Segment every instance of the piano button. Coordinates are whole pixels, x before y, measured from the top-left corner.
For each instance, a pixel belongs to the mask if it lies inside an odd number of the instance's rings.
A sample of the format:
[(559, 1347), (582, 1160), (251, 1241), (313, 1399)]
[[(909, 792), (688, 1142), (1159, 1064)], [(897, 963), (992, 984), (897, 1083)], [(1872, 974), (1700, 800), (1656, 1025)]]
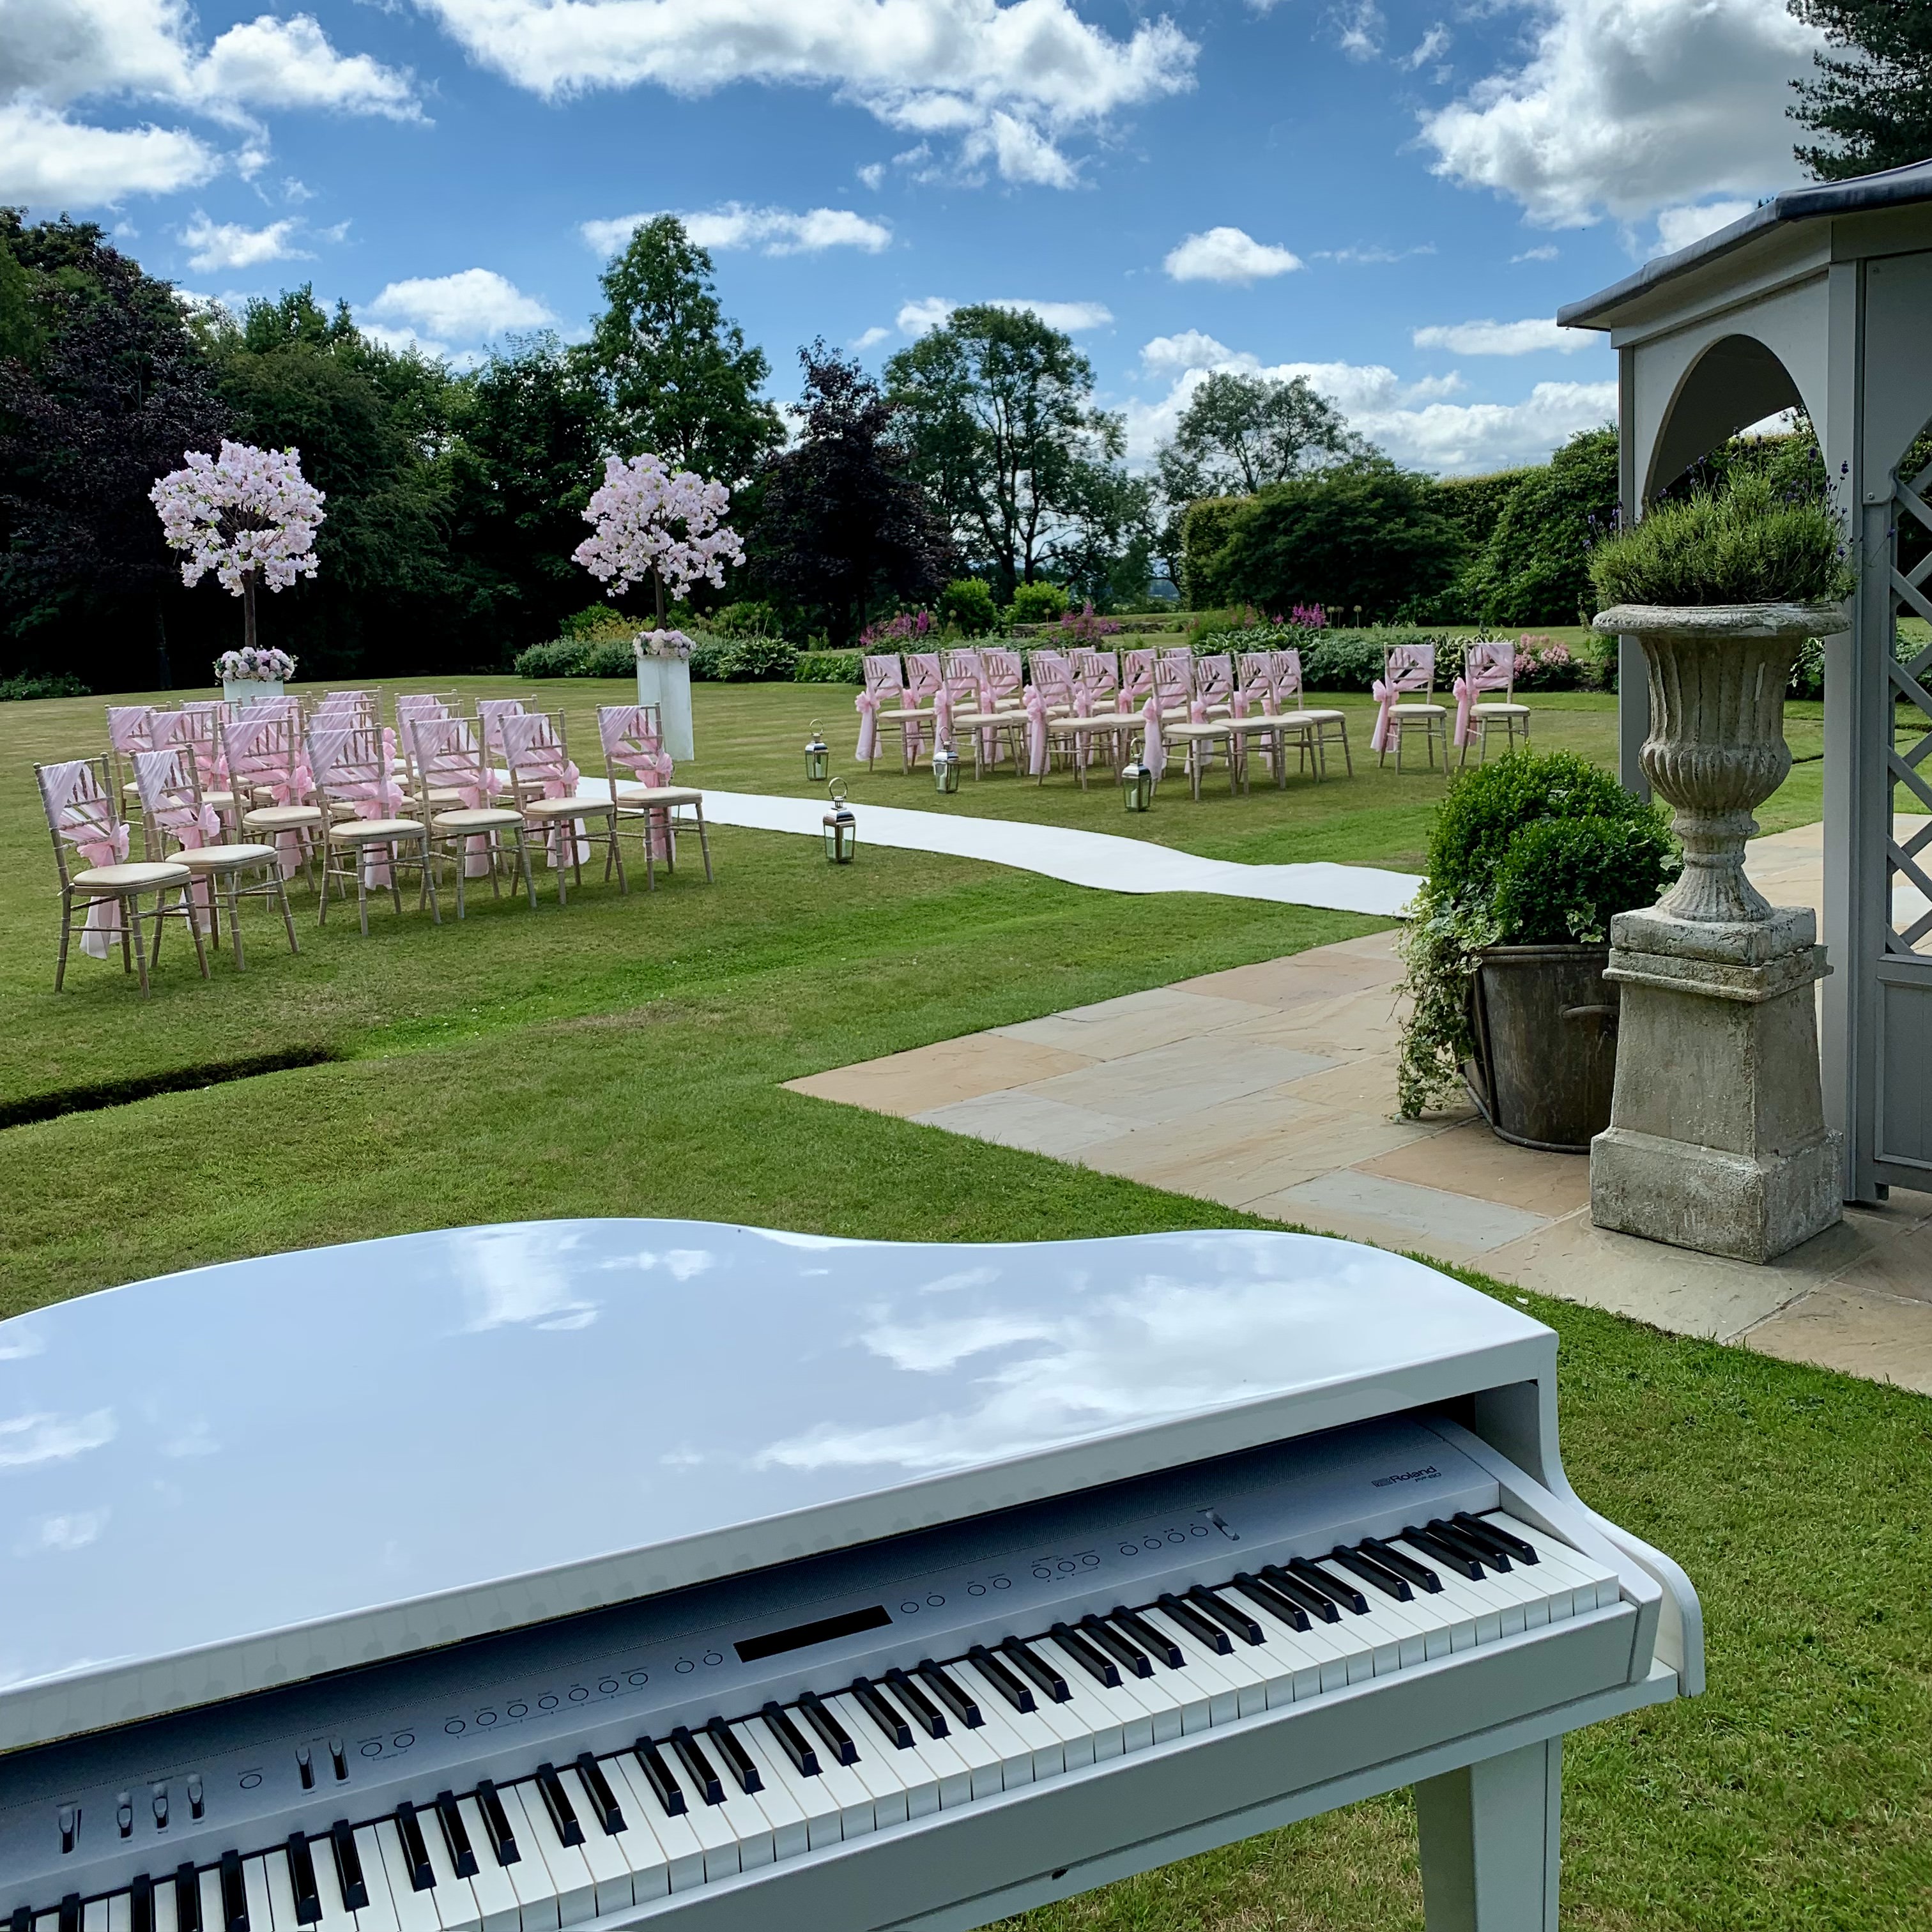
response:
[(1078, 1628), (1088, 1641), (1112, 1658), (1125, 1675), (1145, 1679), (1153, 1675), (1152, 1660), (1117, 1629), (1096, 1615), (1090, 1612), (1081, 1618)]
[(534, 1781), (550, 1826), (561, 1844), (567, 1846), (578, 1846), (585, 1840), (582, 1824), (563, 1788), (554, 1765), (546, 1762), (538, 1767)]
[(388, 1894), (399, 1932), (440, 1932), (440, 1921), (430, 1888), (416, 1888), (410, 1855), (405, 1849), (394, 1817), (379, 1820), (371, 1828), (387, 1883)]
[(862, 1676), (854, 1680), (848, 1693), (858, 1709), (863, 1712), (874, 1731), (899, 1750), (910, 1748), (914, 1739), (910, 1724), (897, 1708), (889, 1702), (868, 1679)]
[(1493, 1519), (1486, 1520), (1466, 1511), (1457, 1511), (1450, 1521), (1479, 1545), (1492, 1547), (1526, 1564), (1534, 1565), (1539, 1560), (1537, 1551), (1528, 1541), (1514, 1534)]
[(1294, 1597), (1282, 1592), (1262, 1578), (1244, 1571), (1234, 1577), (1232, 1587), (1252, 1604), (1268, 1612), (1274, 1622), (1298, 1632), (1306, 1632), (1310, 1628), (1312, 1620), (1306, 1607)]
[(468, 1880), (482, 1920), (483, 1932), (520, 1932), (521, 1919), (518, 1898), (510, 1876), (490, 1849), (488, 1829), (474, 1796), (458, 1800), (457, 1812), (473, 1847), (480, 1847), (476, 1869)]
[(557, 1774), (566, 1797), (580, 1820), (590, 1813), (590, 1823), (575, 1849), (590, 1870), (598, 1915), (627, 1907), (634, 1903), (631, 1867), (614, 1838), (600, 1826), (575, 1768), (566, 1766)]
[(977, 1728), (984, 1722), (979, 1704), (934, 1660), (928, 1658), (916, 1666), (919, 1678), (950, 1712), (954, 1719), (967, 1730)]
[(588, 1802), (589, 1813), (607, 1834), (620, 1834), (626, 1828), (626, 1820), (602, 1767), (593, 1754), (586, 1750), (579, 1754), (574, 1766)]
[(203, 1932), (200, 1902), (200, 1880), (194, 1864), (186, 1862), (178, 1868), (174, 1876), (172, 1889), (178, 1932)]
[(1197, 1607), (1171, 1593), (1165, 1593), (1158, 1599), (1158, 1607), (1170, 1621), (1192, 1636), (1198, 1646), (1216, 1655), (1225, 1656), (1232, 1652), (1232, 1642), (1227, 1631)]
[(1022, 1712), (1032, 1711), (1036, 1702), (1032, 1690), (1006, 1663), (982, 1646), (975, 1646), (968, 1654), (980, 1677), (1002, 1696), (1010, 1708)]
[(998, 1646), (1000, 1654), (1032, 1682), (1050, 1702), (1065, 1702), (1070, 1695), (1068, 1684), (1057, 1667), (1017, 1636), (1008, 1636)]
[(1415, 1556), (1399, 1549), (1384, 1539), (1364, 1537), (1358, 1546), (1359, 1552), (1369, 1561), (1378, 1564), (1405, 1580), (1416, 1589), (1430, 1592), (1440, 1587), (1440, 1579), (1432, 1568), (1418, 1561)]
[(786, 1787), (777, 1781), (768, 1762), (771, 1754), (764, 1748), (770, 1740), (754, 1719), (731, 1726), (735, 1743), (751, 1762), (757, 1780), (754, 1790), (747, 1795), (764, 1816), (771, 1830), (775, 1858), (781, 1862), (800, 1855), (810, 1848), (805, 1814)]
[(272, 1903), (278, 1932), (282, 1932), (286, 1922), (302, 1928), (320, 1923), (322, 1912), (314, 1857), (306, 1835), (298, 1832), (292, 1834), (283, 1856), (288, 1876), (291, 1919), (285, 1922), (279, 1900), (272, 1895), (277, 1884), (275, 1869), (271, 1867)]
[(761, 1713), (761, 1720), (780, 1750), (801, 1778), (815, 1776), (819, 1772), (818, 1755), (793, 1719), (775, 1700), (766, 1702)]
[(1082, 1670), (1097, 1684), (1109, 1688), (1118, 1687), (1121, 1681), (1119, 1667), (1112, 1658), (1089, 1640), (1062, 1620), (1053, 1624), (1051, 1635), (1054, 1643)]
[(743, 1794), (755, 1795), (762, 1781), (756, 1764), (739, 1742), (727, 1722), (721, 1717), (714, 1717), (707, 1724), (705, 1730), (723, 1764)]
[(1187, 1600), (1252, 1646), (1258, 1646), (1265, 1641), (1263, 1628), (1240, 1604), (1231, 1599), (1218, 1588), (1196, 1584), (1185, 1594)]
[[(897, 1775), (892, 1761), (903, 1755), (898, 1750), (874, 1749), (863, 1751), (850, 1768), (872, 1797), (876, 1820), (880, 1827), (905, 1821), (910, 1815), (905, 1782)], [(863, 1722), (868, 1732), (874, 1729), (869, 1720), (861, 1720), (857, 1705), (842, 1692), (825, 1700), (827, 1706), (848, 1730)]]
[[(762, 1716), (758, 1720), (746, 1720), (741, 1728), (744, 1744), (760, 1764), (767, 1792), (783, 1794), (799, 1814), (805, 1831), (807, 1850), (839, 1843), (842, 1837), (838, 1805), (819, 1775), (807, 1776), (800, 1770), (774, 1731)], [(781, 1858), (794, 1855), (782, 1848)]]
[(1179, 1670), (1184, 1666), (1184, 1654), (1178, 1646), (1125, 1606), (1117, 1606), (1109, 1614), (1109, 1621), (1132, 1642), (1171, 1669)]
[(856, 1761), (857, 1752), (856, 1742), (815, 1693), (806, 1692), (800, 1697), (798, 1707), (826, 1747), (832, 1761), (847, 1766)]
[(1338, 1544), (1330, 1553), (1328, 1561), (1371, 1586), (1382, 1595), (1400, 1600), (1412, 1597), (1414, 1592), (1408, 1580), (1393, 1568), (1388, 1568), (1359, 1551)]
[(713, 1807), (722, 1803), (724, 1795), (722, 1781), (688, 1726), (679, 1726), (674, 1730), (670, 1739), (675, 1756), (703, 1804)]
[(404, 1858), (404, 1870), (410, 1888), (418, 1892), (430, 1890), (436, 1882), (430, 1864), (424, 1836), (413, 1804), (406, 1801), (398, 1805), (393, 1820)]
[(524, 1826), (518, 1833), (530, 1862), (545, 1869), (556, 1899), (560, 1924), (565, 1928), (586, 1922), (596, 1915), (595, 1885), (589, 1868), (578, 1849), (564, 1844), (552, 1824), (542, 1796), (533, 1780), (522, 1780), (501, 1789), (501, 1796), (514, 1826), (520, 1814)]
[(694, 1889), (704, 1883), (704, 1852), (685, 1813), (667, 1814), (658, 1802), (640, 1761), (633, 1751), (609, 1761), (610, 1768), (619, 1780), (619, 1790), (628, 1790), (634, 1802), (634, 1826), (648, 1826), (666, 1856), (670, 1892), (674, 1894)]
[(329, 1852), (337, 1875), (338, 1888), (345, 1909), (354, 1912), (367, 1908), (370, 1901), (359, 1849), (347, 1820), (336, 1821), (331, 1828)]
[[(1323, 1568), (1307, 1558), (1292, 1558), (1284, 1567), (1290, 1576), (1308, 1589), (1354, 1614), (1366, 1614), (1367, 1600), (1352, 1580)], [(1263, 1575), (1273, 1566), (1264, 1566)]]
[(629, 1869), (634, 1901), (640, 1906), (667, 1894), (669, 1890), (669, 1861), (667, 1853), (650, 1826), (649, 1808), (637, 1804), (626, 1784), (620, 1762), (612, 1760), (606, 1766), (599, 1764), (599, 1773), (611, 1790), (613, 1802), (626, 1813), (626, 1828), (620, 1833), (605, 1834), (605, 1842)]
[[(1402, 1540), (1427, 1562), (1422, 1567), (1440, 1566), (1472, 1581), (1481, 1582), (1486, 1573), (1484, 1564), (1420, 1526), (1408, 1525), (1402, 1532)], [(1404, 1553), (1386, 1545), (1391, 1556)]]
[(358, 1827), (353, 1836), (368, 1895), (368, 1903), (356, 1913), (358, 1932), (400, 1932), (400, 1922), (386, 1864), (383, 1850), (374, 1826)]
[(681, 1815), (688, 1809), (688, 1800), (658, 1747), (647, 1738), (641, 1737), (635, 1742), (633, 1755), (640, 1774), (655, 1798), (660, 1811), (668, 1816)]
[(1431, 1520), (1424, 1526), (1433, 1538), (1482, 1564), (1483, 1568), (1507, 1573), (1514, 1567), (1509, 1552), (1490, 1540), (1472, 1535), (1454, 1522), (1438, 1518)]
[(888, 1670), (884, 1680), (893, 1695), (926, 1736), (936, 1739), (946, 1736), (950, 1728), (944, 1714), (927, 1695), (922, 1686), (901, 1667)]
[(1241, 1714), (1240, 1679), (1224, 1673), (1223, 1666), (1232, 1664), (1233, 1658), (1209, 1650), (1190, 1631), (1168, 1619), (1166, 1612), (1156, 1606), (1142, 1612), (1144, 1620), (1180, 1648), (1186, 1660), (1185, 1672), (1207, 1700), (1210, 1726), (1229, 1722)]
[(473, 1878), (479, 1868), (473, 1840), (461, 1814), (453, 1791), (446, 1790), (438, 1794), (435, 1802), (436, 1828), (440, 1832), (451, 1869), (455, 1876), (466, 1879)]
[[(155, 1932), (154, 1913), (154, 1886), (151, 1875), (142, 1874), (133, 1880), (128, 1895), (128, 1918), (126, 1932)], [(124, 1932), (121, 1925), (110, 1923), (110, 1932)]]
[(1008, 1700), (1004, 1692), (985, 1672), (982, 1662), (970, 1658), (950, 1666), (957, 1678), (980, 1702), (988, 1726), (1002, 1725), (1030, 1755), (1032, 1775), (1031, 1782), (1060, 1774), (1066, 1768), (1064, 1746), (1058, 1732), (1044, 1723), (1036, 1707), (1022, 1709)]

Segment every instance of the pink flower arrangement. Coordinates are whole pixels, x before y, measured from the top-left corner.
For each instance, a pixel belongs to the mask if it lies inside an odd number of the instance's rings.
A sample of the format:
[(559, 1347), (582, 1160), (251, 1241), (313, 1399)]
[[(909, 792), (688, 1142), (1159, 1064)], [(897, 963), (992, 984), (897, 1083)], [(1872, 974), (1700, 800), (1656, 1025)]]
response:
[(246, 646), (225, 652), (215, 660), (213, 667), (217, 679), (224, 683), (238, 682), (285, 682), (293, 676), (296, 663), (295, 657), (278, 649)]
[(608, 458), (604, 483), (592, 495), (584, 514), (596, 530), (573, 553), (574, 559), (620, 595), (636, 584), (650, 580), (657, 590), (660, 621), (664, 593), (681, 601), (700, 580), (722, 588), (726, 564), (742, 564), (744, 554), (738, 535), (722, 520), (730, 501), (728, 489), (688, 470), (672, 472), (660, 457), (648, 452), (629, 459)]
[(640, 632), (634, 640), (634, 649), (639, 657), (688, 661), (694, 647), (693, 640), (688, 634), (674, 628), (659, 628)]

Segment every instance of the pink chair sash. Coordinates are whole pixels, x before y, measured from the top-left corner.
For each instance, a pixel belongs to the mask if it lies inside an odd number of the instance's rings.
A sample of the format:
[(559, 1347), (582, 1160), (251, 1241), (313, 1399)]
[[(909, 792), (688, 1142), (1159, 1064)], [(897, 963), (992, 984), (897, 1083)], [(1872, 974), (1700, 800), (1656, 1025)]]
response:
[[(501, 722), (503, 744), (513, 776), (520, 776), (525, 783), (534, 774), (545, 798), (574, 797), (579, 788), (581, 774), (575, 763), (567, 759), (548, 716), (542, 713), (519, 713), (505, 716)], [(545, 857), (552, 866), (560, 867), (570, 862), (569, 844), (574, 842), (578, 863), (590, 857), (590, 848), (584, 820), (576, 820), (573, 840), (566, 840), (560, 826), (554, 824), (544, 826)]]
[(1433, 648), (1425, 646), (1406, 646), (1391, 650), (1385, 660), (1385, 678), (1373, 681), (1371, 692), (1378, 706), (1376, 723), (1370, 740), (1370, 748), (1378, 754), (1386, 748), (1390, 716), (1400, 694), (1427, 689), (1432, 681), (1434, 668)]
[(860, 728), (855, 757), (859, 762), (870, 764), (876, 755), (878, 730), (877, 714), (879, 708), (880, 693), (869, 688), (860, 692), (855, 699), (855, 706), (860, 714)]
[(1048, 770), (1048, 742), (1046, 695), (1037, 682), (1026, 688), (1022, 698), (1028, 722), (1028, 776), (1042, 777)]
[[(77, 759), (44, 768), (40, 776), (48, 820), (59, 836), (74, 848), (86, 869), (124, 863), (129, 853), (129, 830), (125, 823), (114, 823), (108, 802), (99, 797), (82, 800), (80, 796), (92, 775), (88, 760)], [(110, 952), (110, 934), (118, 935), (118, 904), (111, 900), (97, 900), (88, 907), (82, 938), (82, 951), (89, 957), (105, 959)]]
[(153, 744), (152, 727), (154, 709), (152, 706), (107, 706), (109, 744), (117, 753), (126, 755), (137, 749), (150, 748)]
[(1144, 759), (1157, 782), (1165, 771), (1166, 755), (1161, 729), (1161, 712), (1158, 693), (1150, 693), (1141, 713), (1144, 728)]
[[(600, 707), (598, 713), (600, 738), (608, 766), (631, 770), (634, 780), (649, 789), (668, 785), (675, 766), (670, 754), (664, 751), (650, 707), (634, 705)], [(652, 858), (674, 857), (674, 829), (669, 813), (646, 818)]]
[(1454, 692), (1457, 707), (1453, 742), (1460, 748), (1466, 743), (1469, 735), (1473, 707), (1482, 691), (1508, 690), (1512, 685), (1516, 646), (1511, 643), (1492, 641), (1474, 644), (1466, 653), (1464, 674), (1454, 681)]

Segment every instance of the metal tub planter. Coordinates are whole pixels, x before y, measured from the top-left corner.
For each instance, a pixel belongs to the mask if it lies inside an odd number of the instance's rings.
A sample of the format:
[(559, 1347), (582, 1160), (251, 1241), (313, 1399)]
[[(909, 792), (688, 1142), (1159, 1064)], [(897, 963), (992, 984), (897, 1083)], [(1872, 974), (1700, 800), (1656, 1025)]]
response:
[(1584, 1155), (1593, 1137), (1610, 1125), (1616, 1054), (1619, 988), (1604, 977), (1609, 950), (1601, 945), (1545, 944), (1494, 946), (1481, 951), (1470, 993), (1474, 1054), (1463, 1070), (1470, 1091), (1496, 1133), (1505, 1142), (1541, 1150)]

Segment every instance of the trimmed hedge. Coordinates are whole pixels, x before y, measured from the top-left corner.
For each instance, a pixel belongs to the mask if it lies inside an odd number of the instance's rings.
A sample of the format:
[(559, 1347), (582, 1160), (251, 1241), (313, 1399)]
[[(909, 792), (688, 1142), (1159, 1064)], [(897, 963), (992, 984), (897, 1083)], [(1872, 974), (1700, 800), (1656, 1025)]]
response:
[(1236, 518), (1252, 500), (1241, 496), (1203, 498), (1190, 505), (1182, 516), (1180, 582), (1183, 602), (1190, 609), (1207, 609), (1221, 602), (1213, 568), (1214, 560), (1228, 542)]
[(856, 651), (810, 650), (799, 652), (794, 672), (794, 680), (800, 682), (860, 685), (862, 681), (862, 654)]

